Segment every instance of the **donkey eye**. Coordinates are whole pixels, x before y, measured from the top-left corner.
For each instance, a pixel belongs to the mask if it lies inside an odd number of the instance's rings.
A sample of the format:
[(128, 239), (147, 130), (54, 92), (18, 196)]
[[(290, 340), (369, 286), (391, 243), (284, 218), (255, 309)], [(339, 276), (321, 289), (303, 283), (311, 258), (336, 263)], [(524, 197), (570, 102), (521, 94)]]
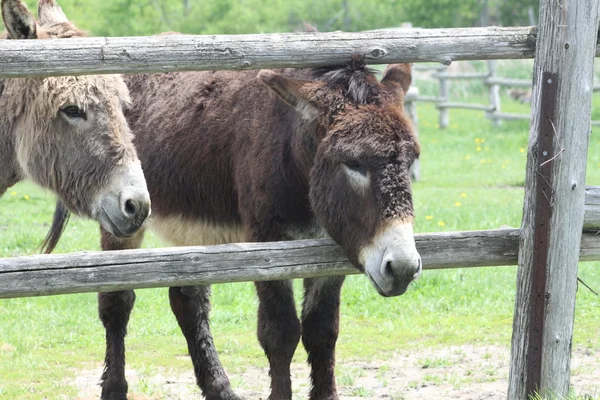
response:
[(62, 108), (60, 111), (66, 115), (67, 117), (75, 119), (76, 118), (87, 120), (87, 116), (85, 112), (78, 107), (72, 105)]
[(348, 161), (343, 163), (344, 166), (350, 170), (365, 176), (367, 175), (367, 169), (365, 165), (355, 160), (351, 160), (353, 161)]

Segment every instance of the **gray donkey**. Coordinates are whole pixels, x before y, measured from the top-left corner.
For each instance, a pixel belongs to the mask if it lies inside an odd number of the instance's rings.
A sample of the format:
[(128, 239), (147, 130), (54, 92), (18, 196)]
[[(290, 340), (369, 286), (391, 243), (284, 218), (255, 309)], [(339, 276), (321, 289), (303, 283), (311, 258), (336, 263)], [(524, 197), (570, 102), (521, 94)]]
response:
[[(120, 76), (110, 75), (0, 79), (0, 196), (11, 186), (26, 178), (56, 194), (63, 205), (56, 210), (57, 215), (67, 216), (67, 210), (97, 220), (105, 230), (118, 237), (127, 237), (136, 233), (150, 212), (150, 200), (141, 166), (132, 142), (133, 137), (121, 108), (130, 102), (128, 89)], [(2, 17), (7, 30), (0, 39), (48, 39), (81, 37), (86, 35), (69, 21), (54, 0), (39, 0), (37, 21), (20, 0), (1, 0)], [(51, 251), (56, 241), (47, 244), (47, 251)], [(54, 230), (61, 230), (64, 224), (52, 226)]]

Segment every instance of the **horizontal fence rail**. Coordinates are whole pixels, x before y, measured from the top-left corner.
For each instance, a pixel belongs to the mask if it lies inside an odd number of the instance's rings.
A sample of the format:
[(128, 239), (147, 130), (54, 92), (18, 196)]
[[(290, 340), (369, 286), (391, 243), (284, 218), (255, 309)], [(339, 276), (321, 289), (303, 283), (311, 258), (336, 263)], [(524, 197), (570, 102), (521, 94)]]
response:
[[(0, 298), (20, 297), (172, 286), (201, 285), (232, 282), (289, 279), (331, 275), (358, 274), (358, 270), (350, 265), (338, 245), (329, 239), (281, 242), (230, 244), (214, 246), (183, 247), (44, 255), (0, 259)], [(519, 244), (519, 229), (499, 229), (497, 230), (420, 234), (415, 237), (417, 249), (422, 254), (424, 269), (434, 269), (510, 265), (516, 264)], [(586, 193), (585, 219), (581, 250), (581, 261), (600, 260), (600, 235), (595, 234), (600, 227), (600, 187), (587, 187)]]
[(530, 58), (534, 56), (536, 35), (534, 27), (516, 27), (510, 28), (487, 27), (483, 28), (419, 29), (388, 30), (352, 33), (344, 32), (235, 35), (164, 35), (148, 37), (83, 38), (52, 40), (0, 40), (0, 78), (14, 77), (115, 73), (160, 72), (187, 70), (231, 70), (294, 67), (313, 67), (337, 65), (347, 61), (352, 53), (363, 54), (369, 64), (384, 64), (400, 62), (441, 62), (447, 64), (456, 60), (504, 59)]
[[(0, 259), (0, 298), (23, 297), (146, 288), (302, 278), (332, 275), (345, 275), (361, 273), (350, 264), (337, 244), (329, 239), (282, 242), (229, 244), (225, 245), (147, 249), (43, 255)], [(416, 235), (416, 246), (422, 256), (424, 269), (462, 268), (468, 267), (516, 265), (519, 240), (519, 229), (499, 229), (497, 230), (420, 234)], [(600, 237), (593, 233), (585, 233), (582, 238), (581, 261), (600, 260)]]
[[(128, 250), (104, 252), (86, 252), (51, 255), (40, 255), (7, 259), (0, 259), (0, 298), (117, 290), (141, 288), (194, 285), (233, 282), (303, 278), (316, 276), (358, 274), (358, 270), (350, 265), (338, 245), (330, 239), (282, 242), (227, 244), (228, 245)], [(424, 234), (416, 236), (416, 245), (423, 258), (424, 268), (430, 269), (492, 265), (516, 264), (520, 231), (514, 229), (503, 230)]]

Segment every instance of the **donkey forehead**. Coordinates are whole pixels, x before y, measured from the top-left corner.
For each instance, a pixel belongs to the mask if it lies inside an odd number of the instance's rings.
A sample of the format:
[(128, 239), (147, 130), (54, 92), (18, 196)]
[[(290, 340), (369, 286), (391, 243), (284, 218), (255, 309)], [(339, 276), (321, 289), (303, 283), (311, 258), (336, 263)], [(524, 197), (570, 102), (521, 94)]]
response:
[(79, 29), (71, 22), (65, 22), (59, 23), (48, 25), (50, 26), (43, 25), (38, 28), (38, 39), (50, 39), (65, 38), (86, 37), (87, 33), (84, 31)]
[(108, 102), (116, 102), (124, 104), (128, 104), (130, 100), (128, 89), (120, 76), (116, 75), (92, 75), (86, 76), (51, 77), (43, 78), (39, 96), (42, 100), (48, 99), (52, 108), (60, 107), (66, 103), (72, 103), (84, 108), (86, 108), (92, 105), (104, 104)]
[(328, 141), (330, 146), (333, 151), (349, 152), (356, 156), (361, 154), (387, 156), (392, 153), (396, 153), (406, 147), (413, 147), (418, 146), (411, 122), (398, 107), (391, 107), (360, 106), (341, 114), (330, 131)]

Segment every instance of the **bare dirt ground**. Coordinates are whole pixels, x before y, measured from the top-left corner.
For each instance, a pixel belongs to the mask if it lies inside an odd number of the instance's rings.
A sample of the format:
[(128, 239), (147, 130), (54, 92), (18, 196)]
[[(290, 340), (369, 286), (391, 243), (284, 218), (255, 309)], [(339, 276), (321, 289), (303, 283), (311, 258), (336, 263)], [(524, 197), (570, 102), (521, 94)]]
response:
[[(369, 362), (354, 362), (342, 359), (338, 360), (338, 388), (342, 399), (440, 400), (445, 399), (476, 400), (504, 400), (506, 396), (509, 367), (509, 349), (495, 346), (455, 346), (442, 349), (422, 349), (395, 353), (388, 358)], [(167, 399), (171, 400), (200, 399), (200, 394), (194, 383), (194, 378), (191, 370), (183, 375), (164, 369), (156, 369), (151, 373), (127, 369), (127, 376), (130, 386), (130, 399), (141, 400)], [(586, 349), (576, 349), (572, 355), (571, 382), (577, 395), (590, 399), (600, 399), (600, 352), (592, 352)], [(236, 392), (249, 400), (267, 399), (268, 391), (268, 372), (266, 368), (249, 367), (242, 374), (230, 374)], [(92, 368), (80, 371), (77, 378), (67, 383), (77, 387), (80, 400), (98, 399), (100, 392), (97, 384), (102, 368), (101, 364)], [(308, 367), (303, 364), (293, 364), (294, 399), (306, 399), (308, 391)]]

